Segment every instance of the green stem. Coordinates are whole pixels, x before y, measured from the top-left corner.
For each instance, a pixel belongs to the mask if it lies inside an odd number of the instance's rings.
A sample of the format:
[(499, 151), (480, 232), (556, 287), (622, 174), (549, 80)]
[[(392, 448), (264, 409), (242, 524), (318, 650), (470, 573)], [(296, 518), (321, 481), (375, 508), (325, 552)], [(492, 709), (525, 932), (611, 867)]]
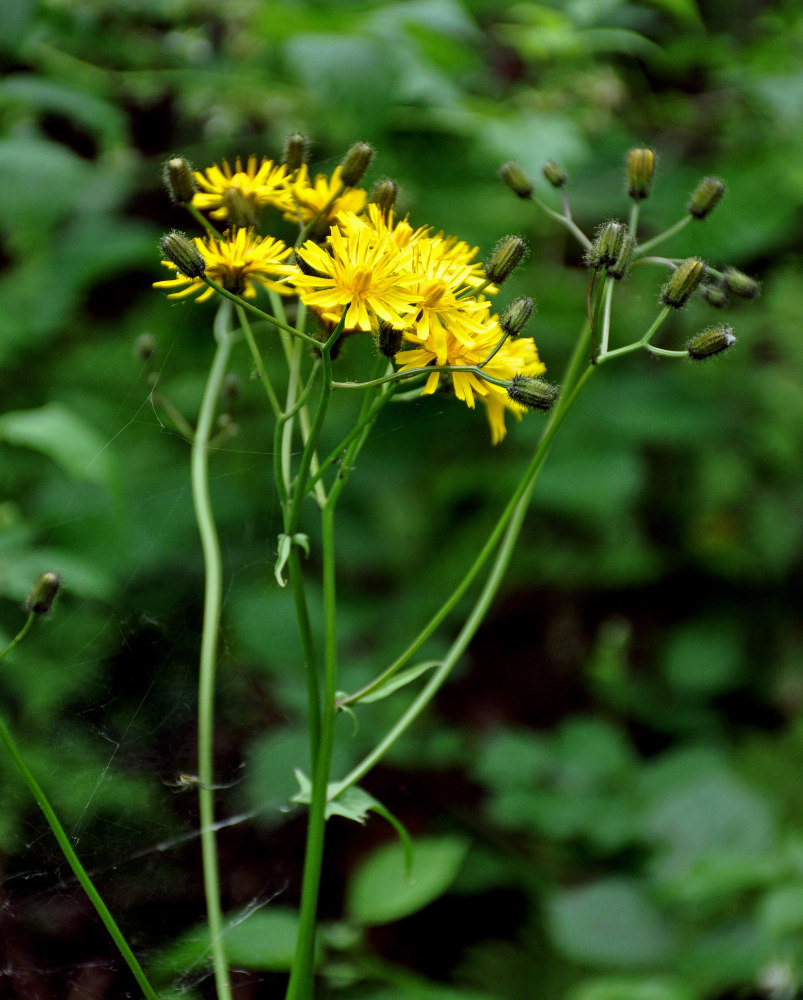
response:
[(634, 251), (634, 254), (640, 257), (651, 249), (667, 239), (675, 235), (687, 226), (692, 220), (693, 216), (687, 214), (676, 223), (663, 232), (651, 239), (637, 246)]
[(236, 305), (241, 307), (269, 322), (272, 326), (285, 331), (319, 349), (321, 343), (314, 338), (280, 321), (275, 317), (242, 298), (232, 293), (204, 274), (202, 280), (222, 296)]
[(218, 1000), (232, 1000), (228, 965), (224, 945), (217, 848), (214, 825), (214, 703), (216, 666), (222, 595), (222, 565), (219, 541), (211, 507), (208, 474), (208, 446), (216, 405), (220, 395), (232, 344), (232, 337), (229, 324), (231, 309), (227, 303), (221, 303), (214, 325), (217, 348), (204, 392), (192, 449), (191, 470), (193, 502), (203, 551), (205, 571), (204, 615), (200, 659), (198, 698), (198, 787), (203, 874), (213, 964)]
[(571, 232), (582, 246), (587, 250), (591, 248), (591, 241), (579, 228), (569, 216), (555, 211), (538, 198), (533, 198), (534, 203), (543, 211), (548, 215), (557, 221)]
[(31, 612), (21, 630), (8, 644), (0, 653), (0, 661), (23, 640), (31, 628), (37, 617), (37, 613)]
[[(4, 721), (0, 718), (0, 735), (25, 782), (42, 812), (76, 878), (91, 902), (147, 1000), (158, 1000), (158, 997), (114, 919), (83, 866), (73, 848), (66, 833), (48, 799), (24, 761), (16, 744)], [(22, 633), (16, 639), (21, 639)]]
[(608, 361), (612, 358), (636, 351), (648, 345), (651, 339), (665, 320), (671, 311), (671, 307), (664, 306), (654, 321), (640, 340), (620, 348), (604, 353), (600, 352), (597, 361), (601, 364)]

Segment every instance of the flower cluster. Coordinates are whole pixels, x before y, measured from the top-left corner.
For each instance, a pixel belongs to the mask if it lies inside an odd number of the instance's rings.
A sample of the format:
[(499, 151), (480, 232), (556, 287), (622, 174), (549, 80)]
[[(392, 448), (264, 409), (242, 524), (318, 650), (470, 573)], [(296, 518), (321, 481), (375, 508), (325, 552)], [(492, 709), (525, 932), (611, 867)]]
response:
[[(488, 296), (498, 292), (485, 267), (476, 260), (477, 248), (426, 227), (415, 229), (404, 219), (396, 219), (392, 207), (372, 201), (355, 179), (354, 165), (348, 158), (329, 175), (319, 174), (312, 179), (304, 162), (295, 168), (250, 156), (245, 166), (238, 157), (233, 168), (226, 162), (187, 175), (184, 186), (195, 193), (175, 200), (229, 227), (220, 236), (209, 222), (209, 236), (192, 241), (201, 258), (189, 271), (171, 256), (161, 263), (175, 272), (171, 279), (154, 283), (175, 298), (197, 295), (200, 302), (215, 294), (207, 278), (235, 294), (251, 300), (260, 286), (282, 294), (294, 293), (328, 325), (344, 320), (344, 331), (376, 332), (381, 324), (397, 331), (395, 361), (403, 372), (432, 368), (422, 392), (433, 393), (443, 384), (451, 385), (456, 397), (473, 409), (477, 398), (485, 405), (494, 444), (505, 436), (505, 412), (520, 418), (526, 407), (510, 398), (506, 387), (515, 376), (537, 376), (545, 370), (532, 339), (510, 330), (492, 310)], [(264, 210), (271, 208), (300, 229), (294, 264), (290, 263), (291, 247), (277, 239), (257, 235), (256, 228)], [(370, 159), (370, 147), (358, 143), (356, 161)], [(182, 160), (175, 158), (167, 175), (180, 179)], [(440, 371), (450, 367), (467, 371)]]

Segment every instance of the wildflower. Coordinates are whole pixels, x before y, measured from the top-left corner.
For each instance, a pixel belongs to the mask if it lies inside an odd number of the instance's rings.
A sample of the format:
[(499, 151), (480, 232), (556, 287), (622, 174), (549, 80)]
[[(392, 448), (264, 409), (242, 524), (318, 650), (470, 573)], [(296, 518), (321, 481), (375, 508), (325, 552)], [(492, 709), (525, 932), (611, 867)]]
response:
[(327, 247), (322, 247), (310, 240), (296, 251), (300, 261), (315, 273), (299, 273), (293, 278), (301, 299), (326, 320), (339, 321), (346, 306), (345, 329), (368, 331), (376, 327), (380, 319), (396, 327), (403, 327), (412, 307), (410, 289), (416, 278), (404, 268), (409, 251), (400, 249), (388, 234), (380, 236), (367, 226), (354, 226), (346, 233), (332, 225)]
[(357, 213), (363, 210), (367, 200), (367, 194), (362, 188), (348, 188), (341, 192), (344, 185), (341, 166), (336, 167), (330, 178), (323, 174), (316, 174), (314, 181), (310, 181), (307, 164), (302, 164), (290, 189), (290, 204), (285, 210), (285, 216), (289, 221), (306, 224), (325, 210), (325, 214), (320, 220), (321, 226), (328, 226), (340, 212), (352, 212)]
[(628, 153), (627, 159), (626, 182), (628, 196), (637, 201), (645, 199), (649, 196), (654, 171), (655, 159), (653, 151), (648, 148), (633, 148)]
[[(268, 236), (264, 238), (245, 228), (226, 233), (221, 240), (211, 236), (202, 239), (196, 237), (192, 242), (205, 264), (205, 275), (233, 293), (246, 298), (255, 298), (257, 284), (287, 295), (291, 291), (283, 284), (288, 276), (295, 273), (295, 268), (286, 263), (292, 251), (280, 241)], [(206, 301), (215, 291), (205, 283), (200, 276), (195, 277), (181, 273), (177, 264), (171, 260), (163, 260), (161, 264), (178, 272), (172, 279), (155, 282), (153, 287), (171, 289), (168, 298), (181, 298), (199, 293), (198, 301)]]
[(236, 200), (241, 203), (242, 199), (246, 199), (255, 215), (264, 207), (273, 206), (283, 211), (289, 211), (293, 206), (286, 166), (263, 158), (258, 167), (256, 156), (250, 156), (244, 170), (239, 156), (235, 161), (234, 171), (224, 158), (221, 167), (214, 165), (201, 172), (196, 170), (195, 177), (199, 190), (192, 200), (193, 207), (209, 212), (213, 219), (230, 219), (226, 198), (227, 192), (237, 191)]

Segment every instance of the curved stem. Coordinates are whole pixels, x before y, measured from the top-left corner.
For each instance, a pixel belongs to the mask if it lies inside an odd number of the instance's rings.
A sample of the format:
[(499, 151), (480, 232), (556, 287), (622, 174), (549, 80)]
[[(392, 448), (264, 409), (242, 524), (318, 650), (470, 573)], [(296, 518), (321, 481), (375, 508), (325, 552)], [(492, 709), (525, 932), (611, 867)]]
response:
[(37, 617), (36, 612), (31, 612), (22, 628), (19, 632), (0, 653), (0, 661), (23, 640), (31, 628)]
[(232, 338), (229, 324), (231, 309), (228, 303), (221, 303), (214, 325), (217, 348), (205, 388), (192, 450), (191, 470), (193, 502), (203, 551), (205, 571), (204, 615), (201, 647), (198, 695), (198, 787), (203, 874), (213, 964), (218, 1000), (232, 1000), (228, 964), (224, 947), (217, 848), (214, 825), (214, 692), (222, 592), (222, 570), (220, 548), (210, 500), (208, 474), (208, 444), (217, 401), (220, 395), (232, 344)]
[(634, 251), (634, 255), (640, 256), (667, 239), (675, 235), (687, 226), (692, 221), (693, 215), (687, 214), (676, 223), (664, 231), (653, 238), (637, 246)]

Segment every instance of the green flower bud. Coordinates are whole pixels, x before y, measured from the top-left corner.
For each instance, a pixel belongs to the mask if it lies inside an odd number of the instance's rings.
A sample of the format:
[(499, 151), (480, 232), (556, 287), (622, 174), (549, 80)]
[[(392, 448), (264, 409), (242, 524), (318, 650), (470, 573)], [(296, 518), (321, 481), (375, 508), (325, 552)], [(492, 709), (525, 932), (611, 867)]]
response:
[(719, 282), (702, 285), (700, 291), (700, 295), (707, 303), (715, 308), (723, 308), (729, 301), (728, 290)]
[(723, 270), (722, 283), (727, 290), (737, 296), (748, 299), (754, 298), (759, 294), (760, 288), (759, 282), (743, 272), (731, 267), (727, 267)]
[(502, 181), (521, 199), (530, 199), (534, 188), (532, 181), (520, 166), (511, 160), (503, 164), (499, 170), (499, 174)]
[(725, 191), (725, 184), (719, 177), (707, 177), (702, 179), (688, 201), (687, 210), (694, 218), (703, 219), (715, 208)]
[(614, 267), (624, 256), (628, 259), (632, 248), (628, 225), (616, 220), (611, 220), (600, 227), (592, 244), (586, 255), (586, 261), (588, 266), (595, 270)]
[(376, 183), (371, 194), (371, 201), (377, 205), (385, 217), (393, 209), (398, 195), (398, 185), (392, 180), (388, 178), (383, 178)]
[(354, 187), (359, 183), (366, 172), (373, 157), (374, 151), (372, 146), (364, 142), (357, 142), (348, 151), (341, 164), (341, 180), (348, 187)]
[(375, 344), (378, 352), (387, 358), (393, 358), (401, 348), (403, 340), (403, 331), (394, 327), (385, 321), (380, 319), (378, 328), (374, 335)]
[(192, 168), (189, 162), (184, 157), (174, 157), (167, 160), (163, 166), (162, 179), (172, 202), (179, 206), (189, 205), (197, 191), (197, 187)]
[(551, 186), (557, 188), (561, 188), (565, 186), (568, 180), (568, 175), (564, 168), (550, 160), (545, 162), (542, 168), (542, 174)]
[(181, 273), (190, 278), (197, 278), (202, 276), (206, 269), (206, 264), (195, 244), (182, 232), (175, 230), (161, 238), (159, 245), (163, 256), (175, 265)]
[(37, 579), (25, 600), (24, 607), (29, 614), (42, 615), (49, 612), (62, 585), (62, 580), (59, 574), (52, 571), (48, 571), (41, 574)]
[(539, 378), (523, 375), (515, 375), (508, 385), (508, 394), (511, 400), (532, 409), (546, 411), (550, 410), (560, 395), (560, 388)]
[(239, 397), (241, 393), (241, 378), (235, 373), (228, 373), (225, 377), (223, 384), (223, 394), (226, 400), (229, 404), (233, 404)]
[(151, 332), (146, 332), (137, 337), (135, 344), (135, 353), (138, 359), (144, 362), (148, 361), (153, 357), (156, 352), (157, 346), (157, 340)]
[(687, 347), (689, 358), (696, 361), (705, 360), (723, 352), (736, 343), (736, 338), (733, 334), (731, 327), (723, 325), (706, 329), (688, 342)]
[(509, 235), (500, 239), (485, 265), (485, 272), (487, 280), (494, 285), (501, 285), (505, 280), (519, 264), (527, 252), (527, 245), (521, 237), (514, 235)]
[(618, 280), (622, 278), (627, 274), (630, 265), (633, 247), (635, 242), (628, 228), (621, 245), (618, 256), (614, 262), (607, 267), (607, 275)]
[(637, 201), (645, 199), (649, 196), (653, 177), (655, 160), (653, 150), (646, 148), (635, 148), (628, 151), (627, 162), (627, 192), (629, 197)]
[(517, 297), (508, 306), (500, 318), (500, 327), (510, 337), (517, 337), (527, 324), (535, 309), (535, 302), (529, 297)]
[(236, 228), (244, 228), (258, 225), (259, 219), (259, 207), (238, 188), (233, 187), (224, 192), (222, 200), (227, 212), (228, 221)]
[(674, 308), (682, 308), (703, 280), (708, 266), (699, 258), (688, 258), (678, 267), (673, 275), (664, 286), (661, 293), (661, 300), (663, 304)]
[(296, 132), (291, 134), (286, 140), (282, 157), (282, 161), (286, 166), (290, 172), (297, 170), (306, 160), (308, 149), (308, 142), (307, 137), (300, 133)]

